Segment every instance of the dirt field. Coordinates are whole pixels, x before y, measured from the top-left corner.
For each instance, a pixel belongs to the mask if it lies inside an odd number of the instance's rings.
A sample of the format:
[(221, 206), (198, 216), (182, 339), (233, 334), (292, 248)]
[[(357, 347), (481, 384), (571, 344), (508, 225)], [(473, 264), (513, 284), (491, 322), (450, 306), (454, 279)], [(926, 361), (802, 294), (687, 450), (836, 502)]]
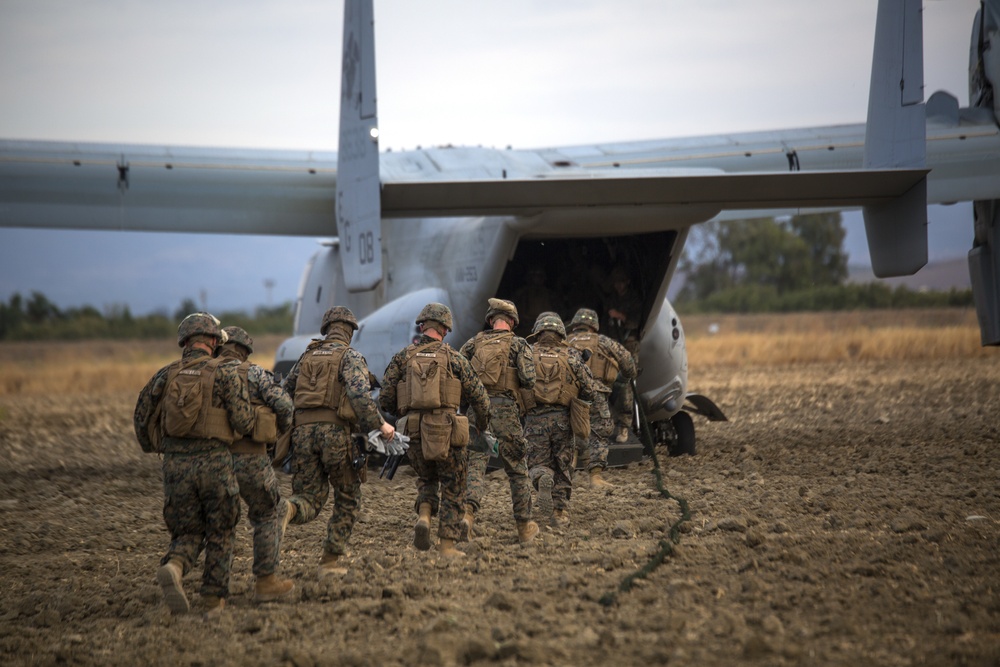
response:
[[(733, 421), (713, 425), (697, 417), (699, 455), (660, 461), (665, 487), (691, 508), (673, 553), (629, 591), (615, 594), (624, 578), (646, 565), (681, 516), (679, 503), (656, 492), (652, 460), (607, 474), (615, 489), (601, 494), (581, 485), (574, 491), (569, 528), (546, 531), (529, 549), (517, 546), (505, 477), (493, 473), (480, 532), (461, 563), (445, 563), (411, 546), (415, 488), (408, 467), (390, 483), (371, 481), (364, 488), (363, 516), (353, 536), (350, 573), (335, 583), (320, 585), (313, 579), (326, 519), (288, 529), (282, 569), (297, 583), (297, 602), (256, 606), (251, 601), (251, 546), (245, 517), (240, 527), (230, 606), (221, 622), (206, 625), (198, 613), (172, 618), (163, 604), (154, 571), (169, 540), (161, 516), (161, 476), (158, 458), (141, 454), (130, 431), (135, 392), (56, 397), (0, 396), (0, 653), (3, 665), (450, 665), (454, 664), (669, 665), (998, 665), (1000, 657), (1000, 353), (983, 360), (838, 363), (776, 367), (710, 368), (692, 374), (692, 388), (713, 397)], [(197, 606), (198, 571), (184, 580)]]

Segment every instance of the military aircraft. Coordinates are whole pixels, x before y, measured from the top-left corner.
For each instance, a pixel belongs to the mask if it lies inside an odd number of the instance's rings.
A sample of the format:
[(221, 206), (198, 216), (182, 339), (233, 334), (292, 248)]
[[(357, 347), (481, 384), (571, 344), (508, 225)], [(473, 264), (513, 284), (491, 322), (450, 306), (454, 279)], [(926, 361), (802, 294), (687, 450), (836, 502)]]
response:
[[(292, 234), (331, 237), (306, 266), (297, 301), (294, 336), (279, 348), (276, 370), (287, 370), (317, 331), (323, 312), (334, 303), (348, 305), (362, 320), (355, 342), (376, 372), (415, 335), (414, 316), (429, 301), (448, 303), (456, 315), (450, 342), (459, 344), (480, 329), (487, 296), (511, 297), (527, 284), (532, 267), (546, 267), (554, 299), (576, 309), (569, 292), (587, 277), (607, 275), (618, 265), (628, 272), (641, 302), (638, 329), (641, 344), (638, 396), (655, 430), (674, 441), (674, 452), (694, 451), (692, 413), (722, 419), (722, 412), (709, 399), (688, 391), (684, 331), (666, 293), (691, 226), (704, 221), (810, 209), (863, 208), (875, 272), (881, 277), (914, 273), (927, 261), (926, 203), (976, 200), (976, 245), (969, 260), (985, 344), (1000, 344), (996, 200), (1000, 198), (1000, 134), (991, 89), (1000, 76), (987, 36), (996, 31), (997, 0), (985, 2), (971, 43), (973, 107), (960, 110), (954, 97), (938, 92), (924, 105), (920, 0), (879, 0), (867, 124), (707, 137), (526, 150), (452, 146), (380, 153), (375, 79), (373, 6), (371, 0), (347, 0), (345, 8), (339, 149), (334, 159), (305, 153), (43, 142), (0, 141), (0, 226)], [(555, 275), (579, 277), (568, 283), (555, 281)]]

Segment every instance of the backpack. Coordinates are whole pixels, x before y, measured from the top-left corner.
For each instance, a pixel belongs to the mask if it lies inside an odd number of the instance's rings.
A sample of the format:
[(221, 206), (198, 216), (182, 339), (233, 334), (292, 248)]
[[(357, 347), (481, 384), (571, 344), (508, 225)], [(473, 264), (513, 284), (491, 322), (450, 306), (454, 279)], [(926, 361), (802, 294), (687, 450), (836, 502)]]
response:
[[(164, 435), (180, 438), (216, 438), (231, 442), (234, 434), (228, 427), (228, 419), (218, 422), (218, 412), (226, 412), (212, 406), (216, 370), (223, 359), (198, 357), (189, 361), (179, 363), (168, 371), (166, 386), (161, 400), (162, 418), (162, 431)], [(192, 367), (201, 364), (199, 368)]]
[(462, 387), (460, 380), (452, 375), (450, 361), (451, 348), (441, 342), (435, 341), (421, 345), (412, 345), (406, 350), (404, 378), (399, 383), (397, 395), (397, 406), (400, 413), (410, 410), (432, 410), (444, 407), (456, 410), (460, 404)]
[(486, 389), (507, 389), (507, 370), (509, 362), (510, 350), (514, 337), (513, 332), (505, 332), (502, 334), (489, 336), (485, 333), (481, 333), (476, 336), (474, 347), (474, 353), (470, 363)]
[(586, 363), (591, 370), (594, 377), (608, 385), (612, 384), (617, 378), (619, 370), (617, 360), (608, 354), (605, 348), (600, 345), (600, 336), (595, 333), (578, 333), (571, 336), (567, 343), (582, 352), (588, 349), (591, 353)]
[(568, 349), (564, 348), (536, 348), (534, 357), (536, 374), (536, 379), (533, 391), (535, 400), (538, 404), (559, 405), (569, 406), (571, 399), (578, 394), (579, 389), (573, 378), (573, 374), (568, 362)]
[[(299, 364), (299, 377), (295, 386), (294, 405), (296, 409), (307, 409), (324, 407), (336, 409), (342, 389), (339, 375), (344, 356), (349, 349), (347, 345), (335, 346), (323, 345), (304, 353)], [(336, 397), (337, 403), (333, 403)]]

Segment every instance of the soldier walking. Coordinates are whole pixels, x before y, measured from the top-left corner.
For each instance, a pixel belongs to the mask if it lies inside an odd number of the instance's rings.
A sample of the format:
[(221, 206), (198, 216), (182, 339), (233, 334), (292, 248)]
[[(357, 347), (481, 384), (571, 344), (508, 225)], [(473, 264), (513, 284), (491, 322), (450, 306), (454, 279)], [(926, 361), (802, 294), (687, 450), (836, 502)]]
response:
[(383, 419), (371, 395), (371, 375), (364, 357), (349, 345), (359, 324), (351, 310), (338, 305), (325, 312), (321, 328), (324, 338), (311, 343), (285, 379), (285, 388), (295, 405), (292, 439), (293, 496), (286, 501), (282, 511), (282, 533), (289, 523), (304, 524), (315, 519), (333, 489), (334, 503), (317, 575), (321, 580), (326, 576), (346, 574), (347, 570), (340, 561), (346, 553), (346, 546), (356, 522), (360, 505), (363, 469), (355, 470), (351, 432), (379, 430), (383, 439), (392, 439), (395, 428)]
[(464, 553), (454, 548), (461, 536), (467, 483), (467, 447), (469, 439), (469, 421), (457, 412), (463, 401), (469, 405), (477, 428), (481, 431), (488, 430), (491, 412), (488, 394), (466, 358), (442, 341), (452, 327), (452, 313), (445, 304), (430, 303), (422, 309), (416, 320), (421, 332), (419, 339), (393, 356), (386, 368), (379, 400), (383, 411), (400, 416), (396, 426), (412, 440), (407, 456), (418, 477), (416, 508), (418, 519), (414, 529), (414, 547), (425, 551), (430, 549), (430, 522), (433, 514), (439, 514), (439, 553), (447, 557), (464, 557)]
[[(538, 533), (539, 527), (531, 518), (531, 489), (527, 474), (526, 457), (527, 443), (524, 437), (521, 419), (523, 412), (522, 390), (532, 391), (535, 381), (535, 371), (531, 348), (524, 338), (516, 336), (512, 331), (519, 323), (517, 309), (512, 302), (490, 297), (485, 318), (490, 330), (479, 333), (463, 345), (460, 351), (470, 362), (488, 393), (491, 406), (491, 430), (499, 442), (498, 456), (509, 480), (514, 517), (520, 543), (527, 543)], [(469, 448), (468, 485), (462, 540), (471, 539), (473, 525), (485, 491), (485, 476), (490, 453)]]
[(573, 400), (592, 401), (597, 390), (590, 371), (582, 361), (578, 353), (565, 344), (566, 333), (563, 322), (557, 315), (552, 313), (539, 316), (531, 335), (537, 339), (532, 345), (536, 371), (536, 378), (533, 394), (536, 406), (528, 411), (524, 433), (528, 442), (528, 475), (538, 492), (537, 507), (539, 516), (548, 516), (553, 527), (561, 527), (568, 523), (568, 509), (572, 485), (572, 468), (574, 435), (570, 417), (570, 407)]
[(240, 495), (247, 505), (249, 519), (253, 528), (253, 573), (255, 577), (255, 601), (262, 602), (278, 600), (294, 590), (293, 582), (276, 575), (280, 556), (281, 526), (278, 509), (280, 505), (280, 489), (271, 464), (268, 447), (273, 447), (280, 432), (285, 432), (292, 427), (293, 406), (291, 398), (274, 379), (270, 372), (248, 360), (253, 351), (253, 340), (243, 328), (230, 326), (223, 329), (228, 341), (217, 350), (217, 357), (224, 359), (235, 359), (239, 364), (237, 371), (241, 380), (246, 384), (255, 416), (255, 425), (252, 432), (240, 435), (230, 446)]
[(228, 594), (235, 538), (234, 532), (240, 516), (239, 491), (229, 446), (235, 440), (235, 432), (250, 433), (254, 426), (254, 418), (246, 385), (239, 379), (236, 360), (212, 358), (214, 351), (225, 339), (217, 319), (207, 313), (194, 313), (184, 319), (178, 327), (178, 345), (183, 348), (182, 358), (159, 370), (140, 392), (134, 413), (134, 429), (142, 451), (161, 453), (165, 496), (163, 516), (172, 538), (156, 575), (168, 607), (173, 614), (186, 613), (191, 608), (183, 588), (183, 577), (194, 565), (201, 550), (205, 549), (205, 562), (200, 590), (206, 609), (206, 620), (217, 618), (224, 608)]
[(581, 439), (578, 445), (578, 460), (589, 473), (590, 486), (594, 488), (611, 485), (601, 476), (607, 467), (609, 445), (608, 438), (612, 435), (613, 425), (607, 398), (610, 394), (612, 384), (618, 379), (630, 384), (636, 377), (636, 365), (631, 353), (620, 343), (599, 333), (599, 321), (597, 313), (592, 309), (581, 308), (575, 314), (570, 324), (567, 343), (580, 351), (595, 380), (597, 391), (591, 413), (591, 434), (589, 439)]

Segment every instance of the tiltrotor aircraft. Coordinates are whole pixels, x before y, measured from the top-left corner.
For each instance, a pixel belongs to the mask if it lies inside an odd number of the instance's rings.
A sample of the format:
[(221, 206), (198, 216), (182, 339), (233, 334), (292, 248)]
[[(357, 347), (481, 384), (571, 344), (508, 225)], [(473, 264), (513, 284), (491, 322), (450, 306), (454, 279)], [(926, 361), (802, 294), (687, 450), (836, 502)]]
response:
[(514, 298), (540, 266), (548, 273), (548, 290), (568, 320), (578, 306), (600, 309), (600, 295), (570, 294), (570, 289), (623, 267), (641, 302), (639, 399), (655, 432), (672, 440), (674, 452), (694, 451), (693, 413), (724, 420), (723, 412), (708, 398), (689, 392), (684, 329), (666, 294), (691, 226), (700, 222), (817, 209), (863, 208), (874, 272), (880, 277), (913, 274), (927, 262), (927, 203), (975, 201), (975, 239), (969, 262), (983, 345), (1000, 345), (1000, 101), (993, 91), (1000, 81), (1000, 0), (985, 0), (974, 21), (970, 53), (970, 108), (960, 108), (955, 97), (938, 91), (924, 103), (921, 0), (879, 0), (867, 122), (863, 124), (708, 137), (524, 150), (448, 147), (379, 153), (372, 0), (345, 0), (339, 147), (335, 159), (304, 152), (19, 141), (0, 141), (0, 222), (1, 226), (302, 235), (330, 238), (306, 265), (297, 300), (294, 333), (277, 351), (276, 371), (287, 371), (319, 330), (322, 314), (333, 305), (349, 305), (361, 322), (354, 342), (377, 374), (415, 335), (414, 317), (429, 301), (449, 304), (456, 319), (449, 341), (458, 346), (481, 329), (488, 296)]

